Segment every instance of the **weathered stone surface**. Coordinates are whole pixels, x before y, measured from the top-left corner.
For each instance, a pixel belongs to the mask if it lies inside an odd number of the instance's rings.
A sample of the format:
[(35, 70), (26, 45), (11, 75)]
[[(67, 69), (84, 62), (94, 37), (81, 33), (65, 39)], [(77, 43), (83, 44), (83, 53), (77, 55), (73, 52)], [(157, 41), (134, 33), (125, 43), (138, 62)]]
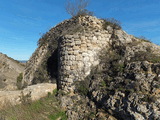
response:
[(13, 105), (20, 104), (22, 102), (21, 99), (22, 96), (26, 96), (27, 94), (31, 96), (30, 97), (25, 99), (31, 99), (33, 101), (37, 100), (48, 95), (49, 91), (51, 94), (55, 88), (56, 90), (57, 85), (56, 87), (56, 84), (44, 83), (42, 84), (40, 84), (29, 86), (23, 90), (11, 91), (0, 91), (0, 109), (1, 109), (6, 106), (7, 108), (7, 105)]

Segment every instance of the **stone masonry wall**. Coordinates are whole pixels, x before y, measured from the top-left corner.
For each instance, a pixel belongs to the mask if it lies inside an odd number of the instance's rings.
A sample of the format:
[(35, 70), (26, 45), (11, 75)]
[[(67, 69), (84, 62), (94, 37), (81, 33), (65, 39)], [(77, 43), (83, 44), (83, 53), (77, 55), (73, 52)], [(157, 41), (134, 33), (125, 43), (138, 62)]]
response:
[(61, 39), (59, 42), (59, 78), (60, 84), (63, 90), (68, 92), (70, 91), (74, 91), (75, 87), (73, 83), (76, 81), (80, 81), (84, 79), (86, 76), (90, 74), (91, 68), (99, 64), (99, 54), (105, 47), (109, 45), (109, 41), (111, 37), (111, 34), (107, 32), (109, 31), (103, 30), (92, 30), (92, 32), (79, 32), (73, 35), (67, 35), (61, 38)]

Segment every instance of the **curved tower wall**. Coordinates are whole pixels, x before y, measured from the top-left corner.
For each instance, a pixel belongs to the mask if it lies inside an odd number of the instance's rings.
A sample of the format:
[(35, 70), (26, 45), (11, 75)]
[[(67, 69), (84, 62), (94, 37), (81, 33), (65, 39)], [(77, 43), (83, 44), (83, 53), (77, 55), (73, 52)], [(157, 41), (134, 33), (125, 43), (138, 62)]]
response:
[(92, 67), (97, 66), (99, 63), (100, 62), (99, 57), (100, 52), (106, 48), (109, 44), (109, 40), (111, 36), (112, 35), (107, 32), (109, 31), (101, 30), (95, 30), (95, 31), (84, 33), (86, 32), (79, 32), (73, 35), (66, 35), (60, 39), (59, 44), (59, 80), (61, 87), (64, 91), (74, 91), (75, 87), (73, 83), (76, 81), (80, 81), (84, 80), (85, 77), (90, 74)]

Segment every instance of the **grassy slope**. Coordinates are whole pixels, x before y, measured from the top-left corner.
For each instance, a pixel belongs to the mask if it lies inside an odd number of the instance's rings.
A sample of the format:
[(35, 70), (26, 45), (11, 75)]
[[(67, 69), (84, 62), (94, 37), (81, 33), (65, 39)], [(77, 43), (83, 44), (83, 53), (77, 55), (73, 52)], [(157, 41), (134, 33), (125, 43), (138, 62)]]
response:
[(55, 98), (55, 93), (52, 94), (52, 96), (49, 92), (48, 96), (37, 101), (31, 102), (27, 102), (23, 104), (10, 107), (9, 107), (4, 110), (0, 111), (0, 120), (55, 120), (59, 118), (62, 120), (67, 120), (67, 116), (65, 115), (65, 111), (64, 111), (60, 108), (60, 104), (56, 97)]

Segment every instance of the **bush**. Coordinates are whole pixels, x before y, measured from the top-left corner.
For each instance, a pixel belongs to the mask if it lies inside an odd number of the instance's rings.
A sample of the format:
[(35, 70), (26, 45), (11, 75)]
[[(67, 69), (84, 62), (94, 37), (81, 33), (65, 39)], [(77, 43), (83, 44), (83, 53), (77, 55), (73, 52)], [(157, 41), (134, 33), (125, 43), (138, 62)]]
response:
[(57, 119), (63, 120), (67, 120), (67, 117), (64, 111), (59, 111), (59, 112), (49, 116), (49, 119), (52, 120), (59, 120)]
[(107, 29), (108, 25), (109, 26), (113, 27), (113, 29), (121, 29), (121, 25), (120, 21), (117, 20), (113, 18), (108, 18), (104, 19), (101, 20), (104, 20), (103, 28), (106, 29)]
[(124, 68), (125, 67), (123, 63), (119, 63), (117, 62), (112, 64), (114, 65), (112, 67), (114, 68), (112, 68), (114, 72), (123, 72)]
[(102, 81), (100, 84), (101, 87), (105, 88), (107, 86), (105, 81)]
[(22, 89), (23, 87), (22, 82), (23, 78), (23, 74), (21, 72), (17, 78), (17, 82), (16, 85), (18, 89)]
[(78, 16), (93, 15), (93, 13), (87, 10), (86, 7), (88, 6), (89, 2), (89, 0), (75, 0), (71, 2), (69, 1), (67, 1), (66, 5), (66, 9), (67, 13), (71, 15), (73, 17)]
[(136, 52), (134, 56), (131, 60), (132, 61), (146, 61), (154, 63), (156, 63), (160, 62), (160, 56), (156, 56), (158, 55), (151, 53), (153, 52), (150, 52), (146, 51), (148, 52), (142, 51), (140, 52)]
[(145, 94), (143, 98), (141, 100), (145, 102), (151, 103), (156, 101), (157, 99), (157, 97), (156, 96), (152, 96), (147, 94)]
[(147, 38), (143, 36), (138, 36), (140, 37), (136, 37), (142, 41), (151, 43), (151, 41), (147, 39)]
[(84, 81), (78, 81), (76, 84), (76, 90), (79, 94), (87, 96), (86, 95), (88, 94), (89, 90), (89, 85)]

